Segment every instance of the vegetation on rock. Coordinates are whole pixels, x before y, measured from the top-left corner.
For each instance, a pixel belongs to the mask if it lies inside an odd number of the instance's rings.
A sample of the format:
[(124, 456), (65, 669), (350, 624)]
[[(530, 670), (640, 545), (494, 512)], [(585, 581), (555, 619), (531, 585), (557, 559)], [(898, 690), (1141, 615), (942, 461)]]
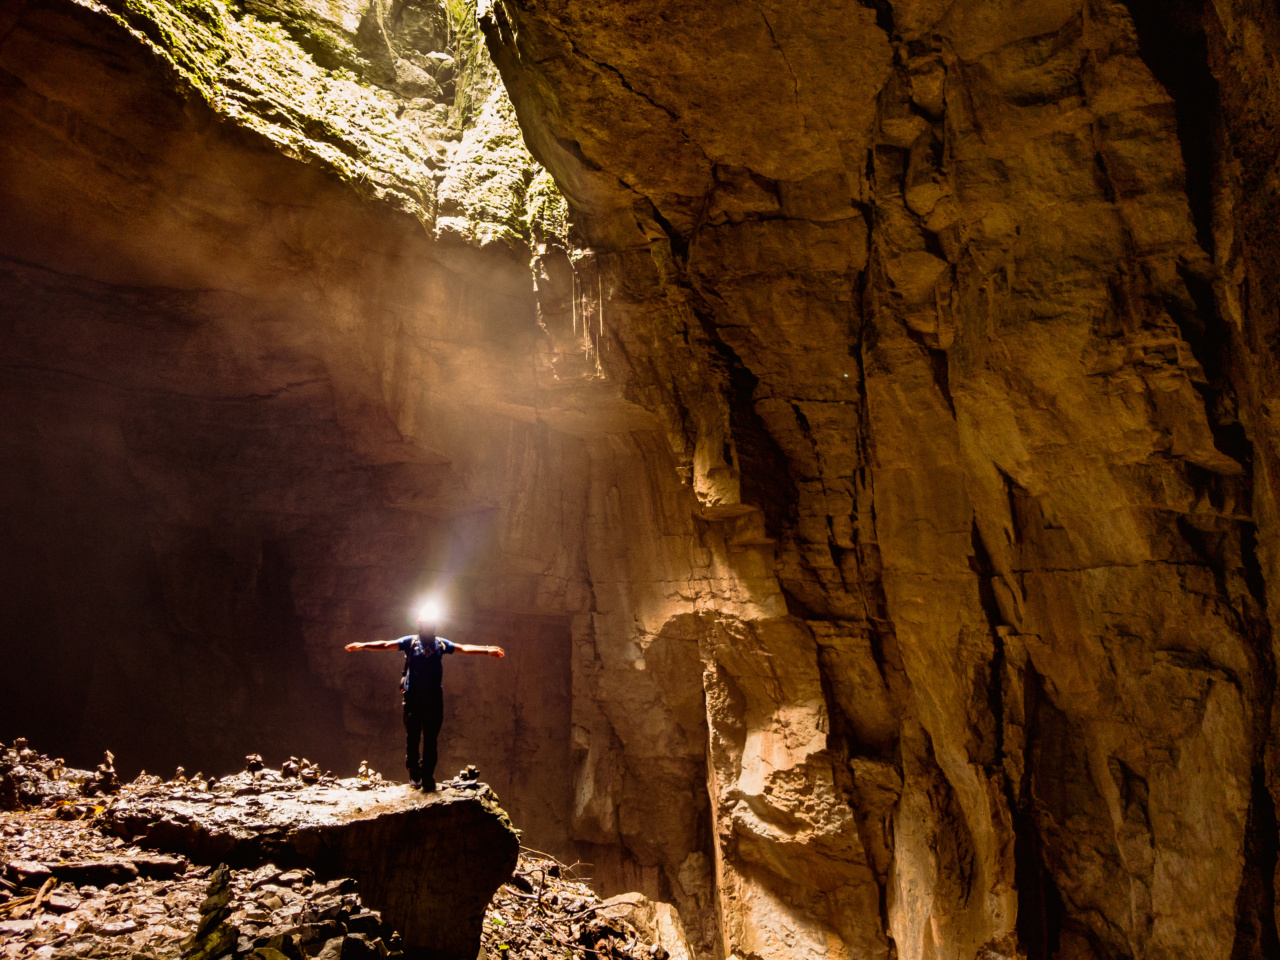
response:
[[(528, 207), (526, 192), (542, 171), (525, 148), (513, 110), (487, 54), (475, 21), (473, 0), (425, 0), (421, 3), (309, 4), (304, 0), (248, 0), (241, 8), (215, 0), (109, 0), (104, 11), (173, 68), (183, 89), (195, 92), (218, 113), (264, 136), (284, 152), (332, 171), (365, 196), (412, 215), (432, 232), (456, 234), (475, 244), (523, 244), (534, 234), (564, 236), (567, 209), (549, 177), (542, 176), (538, 204)], [(439, 220), (439, 202), (446, 202), (447, 216)]]

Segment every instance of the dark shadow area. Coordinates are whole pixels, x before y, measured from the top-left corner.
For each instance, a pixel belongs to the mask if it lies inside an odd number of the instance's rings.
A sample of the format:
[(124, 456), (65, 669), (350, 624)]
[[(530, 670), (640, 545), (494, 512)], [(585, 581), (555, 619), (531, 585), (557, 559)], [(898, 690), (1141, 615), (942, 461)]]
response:
[(1142, 57), (1156, 78), (1174, 100), (1181, 148), (1186, 169), (1186, 188), (1199, 243), (1212, 256), (1214, 246), (1212, 227), (1212, 185), (1216, 131), (1221, 119), (1217, 83), (1209, 67), (1206, 41), (1201, 22), (1203, 0), (1125, 0), (1138, 32)]

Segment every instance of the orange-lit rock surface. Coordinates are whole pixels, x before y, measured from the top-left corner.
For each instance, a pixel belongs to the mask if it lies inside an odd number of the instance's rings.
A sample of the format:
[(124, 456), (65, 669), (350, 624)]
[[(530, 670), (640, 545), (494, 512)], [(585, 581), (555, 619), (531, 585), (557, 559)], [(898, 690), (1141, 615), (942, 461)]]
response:
[[(755, 957), (1232, 957), (1274, 953), (1273, 650), (1268, 598), (1275, 579), (1271, 329), (1275, 230), (1260, 223), (1274, 207), (1275, 18), (1256, 4), (967, 3), (493, 3), (482, 21), (533, 151), (563, 186), (605, 292), (604, 369), (662, 420), (694, 510), (695, 543), (720, 530), (732, 546), (718, 569), (673, 537), (619, 590), (612, 630), (594, 630), (604, 690), (636, 645), (703, 663), (701, 690), (665, 691), (667, 710), (606, 711), (615, 740), (584, 745), (588, 769), (628, 771), (613, 789), (651, 794), (647, 744), (684, 737), (681, 704), (705, 695), (719, 949)], [(678, 894), (698, 890), (684, 850), (658, 849), (620, 815), (617, 829), (637, 861), (656, 865)], [(610, 805), (579, 785), (579, 802), (593, 829)]]
[(372, 783), (354, 778), (309, 785), (268, 772), (259, 779), (245, 773), (207, 786), (198, 781), (186, 790), (163, 784), (135, 781), (109, 803), (101, 825), (104, 830), (145, 848), (182, 853), (198, 863), (258, 867), (268, 864), (305, 867), (323, 878), (354, 878), (366, 903), (381, 913), (384, 922), (399, 932), (407, 949), (444, 960), (473, 956), (479, 948), (486, 904), (516, 869), (520, 844), (512, 825), (487, 786), (474, 781), (466, 789), (449, 785), (429, 795), (403, 784)]
[[(2, 137), (5, 406), (4, 562), (15, 669), (7, 700), (86, 752), (104, 737), (168, 763), (204, 743), (211, 761), (298, 742), (333, 766), (367, 757), (396, 770), (395, 657), (344, 656), (342, 642), (401, 633), (412, 598), (438, 585), (450, 594), (454, 640), (504, 643), (506, 661), (449, 662), (446, 768), (473, 759), (531, 838), (592, 861), (602, 891), (638, 890), (675, 906), (696, 952), (744, 958), (1246, 958), (1276, 953), (1272, 593), (1275, 584), (1276, 87), (1274, 17), (1259, 3), (959, 2), (481, 2), (478, 17), (531, 151), (570, 201), (572, 233), (520, 228), (495, 199), (544, 181), (486, 165), (506, 149), (501, 97), (451, 127), (447, 93), (421, 81), (420, 4), (394, 4), (389, 27), (352, 6), (350, 67), (421, 128), (408, 147), (364, 114), (357, 134), (283, 122), (239, 90), (234, 56), (216, 74), (246, 119), (206, 98), (90, 7), (43, 0), (4, 8)], [(436, 177), (416, 176), (419, 146), (444, 142)]]

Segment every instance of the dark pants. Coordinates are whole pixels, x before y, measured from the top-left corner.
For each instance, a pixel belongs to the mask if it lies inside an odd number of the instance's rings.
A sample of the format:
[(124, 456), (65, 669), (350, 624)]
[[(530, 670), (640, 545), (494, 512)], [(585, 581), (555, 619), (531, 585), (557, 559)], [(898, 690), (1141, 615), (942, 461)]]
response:
[[(442, 690), (436, 689), (418, 693), (406, 693), (403, 702), (403, 715), (407, 738), (407, 753), (406, 762), (410, 779), (417, 780), (426, 778), (433, 779), (437, 758), (437, 739), (443, 722), (443, 701)], [(419, 753), (419, 743), (421, 739), (421, 757)]]

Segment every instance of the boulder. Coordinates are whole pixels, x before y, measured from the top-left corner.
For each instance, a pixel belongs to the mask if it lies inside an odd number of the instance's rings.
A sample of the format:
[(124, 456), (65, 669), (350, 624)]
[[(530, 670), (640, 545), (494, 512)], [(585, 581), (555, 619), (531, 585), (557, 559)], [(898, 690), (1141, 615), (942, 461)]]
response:
[(118, 801), (103, 814), (107, 829), (146, 848), (186, 856), (199, 863), (227, 862), (239, 867), (270, 863), (313, 870), (317, 878), (350, 877), (357, 880), (364, 900), (400, 932), (406, 947), (441, 960), (472, 960), (478, 952), (484, 911), (496, 890), (513, 874), (520, 850), (517, 833), (488, 786), (424, 794), (398, 784), (362, 790), (354, 779), (311, 786), (264, 786), (247, 796), (254, 782), (246, 775), (222, 781), (218, 790), (200, 793), (165, 787)]
[(627, 892), (608, 899), (595, 909), (595, 913), (608, 919), (626, 921), (638, 932), (643, 939), (661, 947), (672, 960), (692, 960), (696, 955), (690, 947), (684, 926), (676, 909), (669, 903), (653, 901), (639, 892)]

